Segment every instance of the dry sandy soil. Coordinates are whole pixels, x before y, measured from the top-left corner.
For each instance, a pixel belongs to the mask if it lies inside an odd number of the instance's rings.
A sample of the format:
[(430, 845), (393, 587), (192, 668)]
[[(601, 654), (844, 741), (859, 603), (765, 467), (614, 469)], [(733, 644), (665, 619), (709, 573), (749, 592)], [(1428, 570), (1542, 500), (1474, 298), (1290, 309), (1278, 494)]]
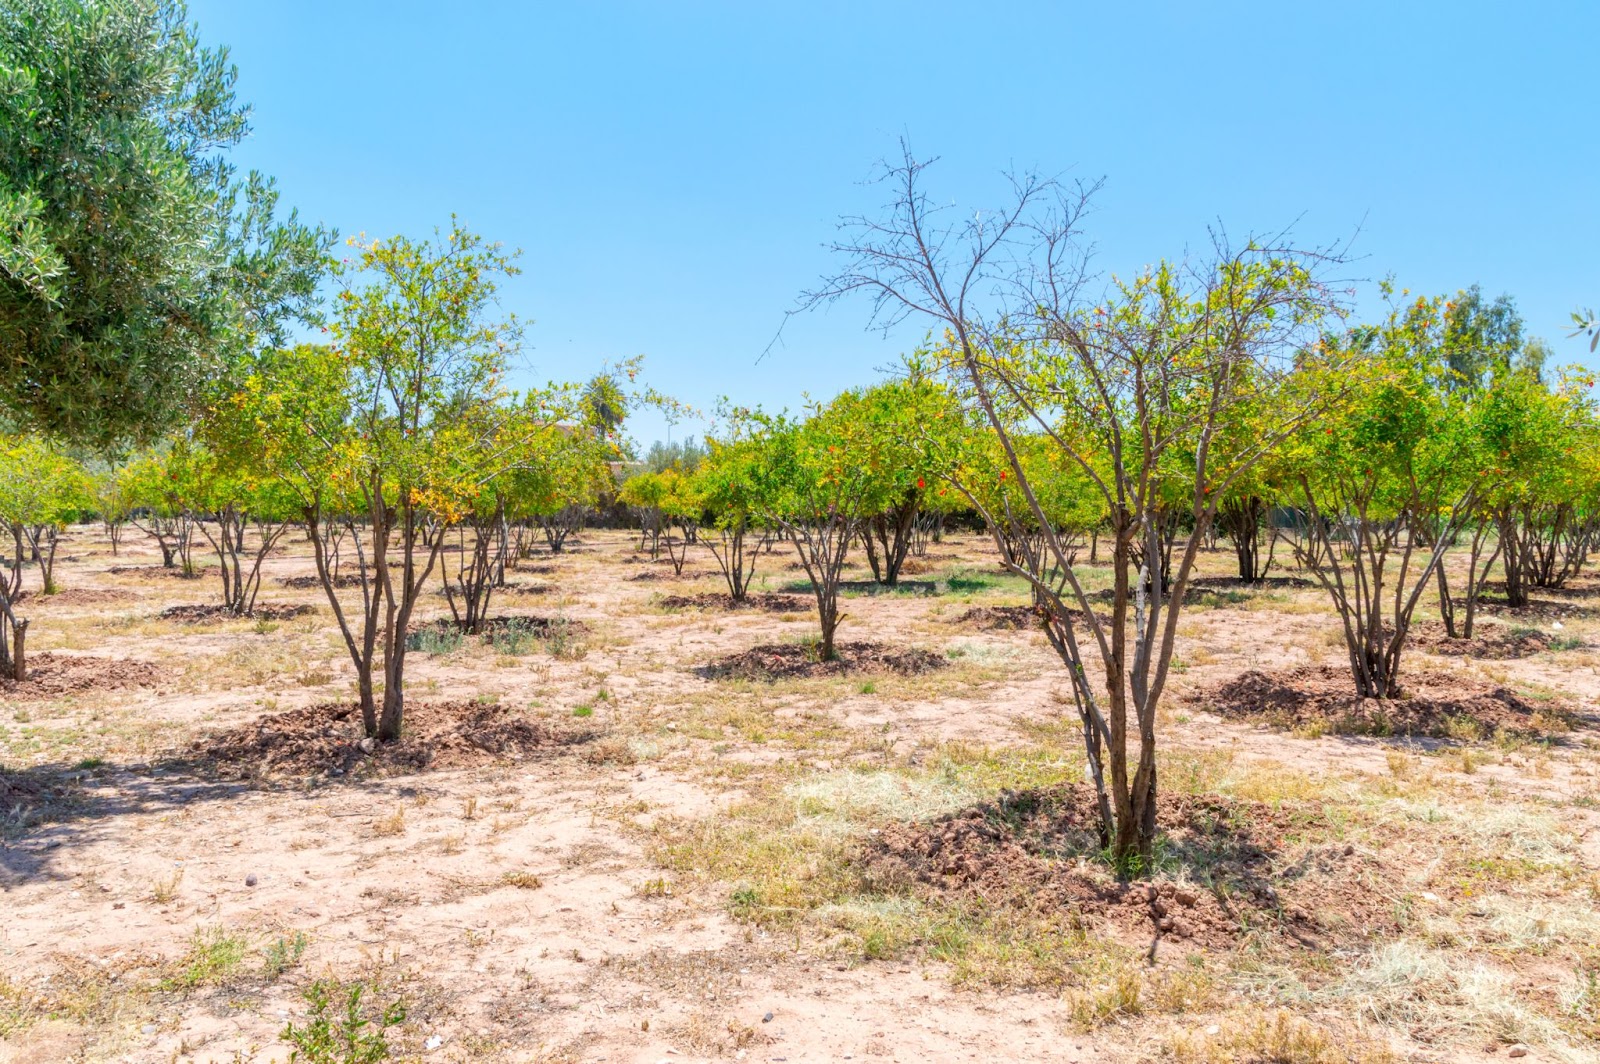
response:
[[(0, 686), (0, 1060), (284, 1061), (312, 1020), (309, 990), (362, 991), (362, 1015), (404, 1004), (386, 1039), (395, 1058), (429, 1061), (1218, 1061), (1593, 1060), (1600, 1029), (1600, 731), (1600, 582), (1581, 580), (1518, 615), (1488, 606), (1479, 641), (1453, 643), (1425, 626), (1406, 661), (1409, 697), (1384, 707), (1349, 697), (1338, 630), (1320, 592), (1289, 579), (1251, 590), (1229, 585), (1230, 553), (1205, 554), (1210, 583), (1188, 606), (1162, 728), (1163, 845), (1149, 881), (1119, 883), (1096, 853), (1063, 675), (983, 539), (961, 535), (932, 546), (897, 593), (851, 593), (843, 631), (850, 668), (805, 668), (813, 611), (789, 551), (762, 558), (758, 607), (731, 610), (705, 551), (676, 579), (623, 532), (589, 532), (566, 553), (523, 561), (491, 613), (528, 619), (491, 640), (430, 638), (408, 659), (409, 730), (399, 748), (362, 749), (348, 661), (299, 536), (269, 560), (257, 619), (216, 618), (216, 571), (189, 580), (162, 570), (156, 549), (131, 532), (117, 558), (97, 529), (76, 528), (62, 548), (61, 594), (27, 598), (34, 678)], [(425, 622), (448, 613), (443, 595), (428, 595)]]

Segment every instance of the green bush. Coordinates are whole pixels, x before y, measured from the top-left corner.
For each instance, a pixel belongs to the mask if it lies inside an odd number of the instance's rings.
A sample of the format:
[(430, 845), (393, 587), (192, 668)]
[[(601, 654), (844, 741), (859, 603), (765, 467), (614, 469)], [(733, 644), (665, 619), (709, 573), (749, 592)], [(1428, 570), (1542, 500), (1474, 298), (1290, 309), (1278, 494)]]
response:
[[(291, 1020), (279, 1037), (294, 1047), (289, 1060), (317, 1064), (373, 1064), (391, 1057), (385, 1032), (404, 1022), (407, 1013), (402, 1001), (391, 1002), (380, 1014), (371, 1015), (361, 1006), (366, 987), (358, 981), (342, 987), (337, 981), (323, 979), (314, 982), (303, 992), (310, 1009), (307, 1025), (298, 1028)], [(339, 996), (345, 1000), (341, 1015), (334, 1003)]]

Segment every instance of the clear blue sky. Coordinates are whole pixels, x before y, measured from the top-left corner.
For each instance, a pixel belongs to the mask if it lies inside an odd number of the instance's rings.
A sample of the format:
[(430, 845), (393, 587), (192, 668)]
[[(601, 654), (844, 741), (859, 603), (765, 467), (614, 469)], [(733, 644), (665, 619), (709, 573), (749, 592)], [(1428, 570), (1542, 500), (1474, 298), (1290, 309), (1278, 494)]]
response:
[[(1198, 246), (1217, 219), (1235, 233), (1297, 224), (1306, 244), (1343, 238), (1359, 228), (1357, 275), (1442, 293), (1480, 281), (1487, 294), (1512, 293), (1534, 334), (1553, 342), (1560, 362), (1588, 360), (1586, 344), (1564, 338), (1570, 310), (1600, 303), (1600, 94), (1595, 77), (1600, 3), (1010, 3), (534, 3), (191, 0), (205, 41), (230, 45), (256, 119), (240, 161), (278, 175), (287, 200), (344, 233), (424, 235), (457, 213), (474, 229), (524, 251), (524, 273), (506, 290), (506, 305), (529, 320), (528, 371), (536, 378), (583, 378), (608, 359), (644, 353), (651, 382), (704, 409), (720, 395), (777, 409), (871, 380), (921, 333), (886, 337), (864, 331), (867, 307), (849, 303), (790, 323), (783, 348), (757, 362), (798, 293), (831, 266), (824, 245), (839, 215), (874, 207), (883, 193), (862, 183), (903, 133), (919, 154), (941, 156), (932, 190), (967, 207), (995, 203), (1006, 167), (1108, 179), (1089, 227), (1105, 270), (1127, 269)], [(632, 426), (643, 443), (666, 432), (658, 418)]]

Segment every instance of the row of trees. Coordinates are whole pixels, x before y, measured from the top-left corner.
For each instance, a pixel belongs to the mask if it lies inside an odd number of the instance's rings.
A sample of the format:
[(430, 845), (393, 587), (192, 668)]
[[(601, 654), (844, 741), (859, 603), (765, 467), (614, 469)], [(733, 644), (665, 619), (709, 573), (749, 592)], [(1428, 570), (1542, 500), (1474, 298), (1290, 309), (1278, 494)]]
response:
[[(1376, 698), (1396, 695), (1409, 620), (1431, 585), (1450, 630), (1471, 633), (1480, 592), (1498, 564), (1510, 604), (1571, 577), (1594, 545), (1593, 415), (1583, 377), (1543, 372), (1543, 348), (1523, 340), (1508, 303), (1398, 298), (1384, 321), (1351, 329), (1338, 249), (1298, 247), (1286, 239), (1216, 244), (1208, 256), (1102, 284), (1090, 267), (1077, 224), (1095, 189), (1021, 177), (999, 210), (945, 215), (922, 191), (925, 164), (909, 155), (885, 173), (894, 195), (883, 217), (844, 220), (840, 272), (806, 297), (806, 306), (866, 294), (881, 325), (916, 319), (933, 339), (902, 380), (787, 417), (745, 411), (697, 464), (624, 489), (670, 551), (703, 538), (742, 595), (763, 537), (784, 536), (796, 549), (816, 588), (825, 653), (832, 653), (845, 555), (859, 543), (879, 580), (893, 583), (925, 517), (958, 498), (985, 522), (1008, 568), (1026, 580), (1076, 699), (1107, 848), (1129, 870), (1149, 859), (1155, 828), (1157, 716), (1198, 551), (1219, 532), (1232, 540), (1245, 578), (1263, 577), (1279, 543), (1326, 588), (1341, 618), (1357, 690)], [(13, 548), (0, 590), (0, 656), (21, 676), (27, 623), (17, 612), (24, 560), (37, 558), (48, 590), (57, 531), (72, 512), (96, 509), (116, 535), (125, 518), (155, 535), (173, 564), (191, 568), (196, 532), (219, 554), (229, 608), (249, 608), (265, 556), (291, 523), (303, 528), (356, 673), (368, 734), (391, 740), (402, 729), (405, 629), (451, 535), (463, 548), (445, 582), (462, 623), (478, 623), (512, 546), (536, 516), (554, 548), (578, 523), (585, 489), (614, 458), (629, 372), (513, 393), (505, 382), (520, 328), (494, 309), (497, 281), (515, 270), (511, 256), (456, 227), (432, 242), (361, 242), (355, 265), (332, 262), (333, 232), (280, 214), (272, 180), (234, 171), (228, 154), (249, 129), (225, 50), (203, 47), (179, 0), (13, 0), (0, 18), (0, 398), (6, 427), (0, 497)], [(105, 453), (162, 440), (121, 476), (89, 478), (40, 438)], [(1088, 594), (1080, 577), (1084, 543), (1111, 568), (1110, 603)], [(1470, 564), (1452, 579), (1441, 562), (1459, 544)], [(325, 329), (327, 343), (290, 345), (305, 326)], [(330, 312), (318, 299), (330, 276), (338, 294)]]
[(463, 627), (478, 630), (507, 568), (528, 548), (526, 529), (541, 525), (556, 547), (567, 533), (562, 514), (589, 507), (611, 483), (612, 464), (620, 455), (620, 424), (631, 402), (661, 398), (632, 388), (638, 362), (624, 363), (584, 385), (554, 383), (515, 393), (505, 383), (520, 332), (514, 317), (495, 314), (497, 283), (515, 271), (514, 256), (457, 226), (427, 242), (396, 239), (355, 244), (358, 259), (331, 268), (338, 288), (326, 344), (266, 345), (236, 355), (203, 392), (192, 421), (174, 435), (97, 475), (33, 437), (0, 454), (0, 515), (15, 536), (10, 581), (0, 592), (6, 664), (20, 678), (27, 621), (17, 614), (23, 562), (39, 556), (48, 592), (56, 530), (88, 511), (97, 512), (117, 541), (126, 522), (156, 538), (167, 564), (194, 574), (194, 547), (204, 541), (218, 559), (224, 608), (242, 616), (253, 610), (265, 559), (292, 526), (302, 529), (312, 545), (317, 572), (352, 660), (368, 735), (397, 739), (403, 724), (406, 637), (419, 597), (453, 536), (459, 547), (443, 577), (450, 604)]
[[(842, 575), (850, 550), (862, 550), (877, 580), (892, 585), (928, 520), (962, 508), (983, 520), (1008, 568), (1029, 580), (1045, 631), (1068, 667), (1103, 805), (1108, 845), (1136, 856), (1154, 786), (1145, 734), (1170, 661), (1177, 615), (1199, 551), (1216, 529), (1235, 542), (1243, 578), (1262, 579), (1278, 542), (1327, 589), (1344, 627), (1356, 689), (1372, 698), (1398, 695), (1401, 654), (1414, 611), (1431, 585), (1450, 631), (1471, 635), (1475, 606), (1497, 561), (1513, 606), (1530, 586), (1558, 586), (1586, 562), (1596, 527), (1595, 417), (1582, 376), (1547, 377), (1538, 358), (1506, 328), (1466, 349), (1458, 300), (1399, 298), (1376, 326), (1326, 329), (1337, 307), (1302, 254), (1251, 247), (1188, 276), (1166, 265), (1122, 283), (1095, 305), (1063, 310), (1032, 332), (1012, 318), (963, 337), (953, 326), (896, 379), (810, 408), (797, 417), (731, 410), (720, 438), (627, 479), (619, 493), (681, 572), (690, 544), (703, 543), (718, 561), (734, 598), (746, 596), (760, 553), (780, 536), (794, 547), (815, 591), (823, 655), (834, 656)], [(514, 271), (513, 258), (458, 227), (421, 245), (401, 238), (358, 245), (360, 261), (334, 270), (340, 285), (328, 343), (266, 348), (232, 362), (187, 430), (97, 478), (37, 440), (20, 439), (0, 457), (0, 513), (15, 542), (0, 615), (8, 664), (20, 674), (25, 623), (14, 610), (24, 559), (37, 559), (48, 591), (57, 529), (93, 509), (113, 532), (129, 521), (157, 538), (167, 563), (191, 571), (197, 535), (217, 556), (225, 607), (241, 615), (253, 609), (264, 559), (292, 525), (303, 528), (355, 671), (368, 733), (392, 740), (403, 727), (405, 636), (422, 590), (455, 540), (441, 578), (457, 622), (476, 631), (536, 523), (559, 548), (565, 513), (582, 512), (610, 486), (632, 364), (591, 383), (510, 392), (504, 382), (518, 324), (492, 314), (497, 279)], [(1091, 608), (1076, 569), (1103, 537), (1114, 580), (1108, 620)], [(1441, 561), (1459, 543), (1469, 561), (1458, 597)], [(1098, 653), (1106, 689), (1097, 690), (1082, 667), (1086, 648)]]
[[(884, 216), (843, 220), (839, 272), (803, 299), (801, 310), (856, 295), (870, 299), (878, 326), (919, 319), (936, 339), (926, 354), (956, 418), (918, 417), (906, 430), (933, 472), (981, 516), (1009, 570), (1026, 580), (1075, 698), (1106, 849), (1125, 871), (1147, 868), (1155, 835), (1157, 716), (1198, 554), (1219, 532), (1233, 541), (1245, 580), (1264, 578), (1278, 543), (1326, 589), (1341, 621), (1356, 691), (1374, 699), (1399, 695), (1401, 654), (1416, 607), (1432, 586), (1449, 630), (1470, 635), (1474, 608), (1497, 559), (1510, 605), (1525, 603), (1527, 586), (1556, 586), (1586, 562), (1600, 515), (1591, 376), (1547, 372), (1543, 345), (1524, 340), (1510, 301), (1486, 303), (1477, 291), (1418, 301), (1385, 287), (1391, 309), (1377, 324), (1348, 326), (1350, 287), (1333, 279), (1343, 259), (1338, 248), (1299, 248), (1285, 238), (1234, 245), (1219, 235), (1209, 256), (1096, 282), (1077, 225), (1096, 188), (1020, 177), (1000, 209), (946, 215), (922, 190), (926, 164), (908, 154), (884, 173), (894, 196)], [(769, 519), (795, 539), (819, 589), (865, 515), (845, 501), (864, 461), (827, 465), (834, 445), (822, 410), (799, 431), (779, 420), (764, 423), (774, 453), (760, 465), (778, 480), (823, 486)], [(1081, 576), (1085, 543), (1110, 566), (1110, 595), (1091, 594)], [(1465, 587), (1455, 588), (1442, 563), (1453, 546), (1466, 547)], [(891, 507), (872, 507), (888, 528)], [(819, 592), (825, 635), (832, 622)]]

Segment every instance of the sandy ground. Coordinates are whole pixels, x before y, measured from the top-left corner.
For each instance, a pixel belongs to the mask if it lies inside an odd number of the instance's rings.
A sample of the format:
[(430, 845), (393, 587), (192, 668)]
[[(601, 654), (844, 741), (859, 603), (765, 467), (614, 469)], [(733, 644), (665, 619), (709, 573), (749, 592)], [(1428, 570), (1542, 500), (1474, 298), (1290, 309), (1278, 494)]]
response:
[[(980, 630), (954, 621), (971, 602), (1022, 602), (1018, 589), (1000, 584), (974, 593), (851, 597), (843, 637), (889, 640), (952, 656), (959, 668), (923, 679), (727, 687), (694, 670), (752, 645), (803, 639), (813, 626), (810, 613), (661, 611), (657, 595), (720, 589), (704, 550), (681, 579), (637, 556), (628, 533), (588, 532), (569, 554), (531, 560), (492, 612), (566, 616), (588, 626), (581, 655), (499, 655), (479, 647), (409, 659), (409, 698), (490, 700), (550, 722), (583, 722), (591, 737), (524, 757), (387, 777), (224, 779), (187, 759), (194, 742), (270, 713), (349, 697), (351, 670), (320, 589), (287, 589), (282, 579), (312, 573), (300, 536), (266, 566), (261, 602), (316, 606), (302, 619), (184, 624), (158, 618), (163, 608), (218, 600), (216, 574), (188, 581), (163, 573), (154, 544), (131, 530), (116, 559), (99, 531), (80, 527), (67, 536), (58, 577), (67, 594), (30, 600), (32, 651), (150, 662), (154, 686), (35, 695), (0, 692), (0, 760), (26, 784), (67, 789), (49, 805), (12, 797), (0, 850), (0, 968), (16, 1001), (27, 987), (35, 1004), (30, 1021), (0, 1028), (0, 1060), (286, 1061), (280, 1030), (306, 1013), (301, 989), (318, 975), (363, 979), (409, 1006), (396, 1053), (425, 1060), (608, 1061), (1086, 1061), (1160, 1056), (1163, 1035), (1189, 1022), (1172, 1016), (1077, 1029), (1061, 991), (957, 986), (939, 961), (917, 954), (873, 960), (838, 955), (805, 930), (789, 932), (738, 919), (729, 905), (730, 884), (667, 873), (652, 848), (657, 821), (730, 817), (767, 769), (809, 761), (820, 775), (874, 745), (899, 758), (950, 743), (1021, 744), (1064, 721), (1060, 670), (1037, 633)], [(1399, 757), (1434, 766), (1451, 755), (1441, 741), (1333, 735), (1308, 738), (1211, 715), (1185, 699), (1241, 672), (1341, 659), (1316, 591), (1283, 591), (1186, 613), (1163, 741), (1190, 753), (1307, 777), (1385, 776)], [(1559, 806), (1592, 876), (1600, 864), (1597, 762), (1584, 731), (1560, 745), (1502, 752), (1449, 779), (1453, 794)], [(1600, 693), (1600, 653), (1578, 650), (1493, 662), (1414, 653), (1414, 662), (1557, 692), (1582, 718)], [(173, 982), (197, 936), (221, 927), (243, 938), (251, 973), (270, 943), (303, 935), (304, 951), (282, 976)], [(919, 563), (934, 572), (995, 570), (981, 538), (952, 537)], [(1409, 1044), (1397, 1030), (1397, 1053), (1413, 1060), (1483, 1059), (1483, 1047)], [(786, 551), (765, 558), (759, 590), (775, 591), (796, 578)], [(758, 704), (776, 732), (761, 742), (727, 719)], [(827, 731), (828, 744), (783, 737), (784, 728)], [(428, 596), (427, 616), (446, 614), (443, 597)], [(1590, 631), (1583, 614), (1565, 621), (1565, 632)], [(1226, 574), (1231, 557), (1219, 552), (1205, 564)]]

